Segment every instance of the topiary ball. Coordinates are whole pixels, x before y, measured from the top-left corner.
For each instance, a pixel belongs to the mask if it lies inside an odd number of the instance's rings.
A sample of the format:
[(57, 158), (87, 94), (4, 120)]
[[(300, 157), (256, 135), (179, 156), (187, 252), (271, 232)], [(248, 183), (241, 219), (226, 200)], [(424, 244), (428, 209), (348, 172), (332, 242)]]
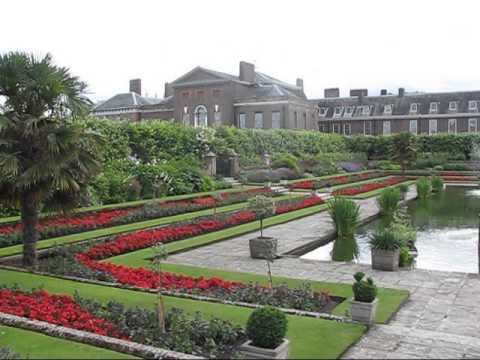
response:
[(254, 310), (248, 320), (246, 330), (248, 338), (249, 338), (254, 346), (271, 349), (275, 348), (281, 344), (285, 336), (287, 329), (287, 319), (285, 314), (276, 308), (267, 306)]

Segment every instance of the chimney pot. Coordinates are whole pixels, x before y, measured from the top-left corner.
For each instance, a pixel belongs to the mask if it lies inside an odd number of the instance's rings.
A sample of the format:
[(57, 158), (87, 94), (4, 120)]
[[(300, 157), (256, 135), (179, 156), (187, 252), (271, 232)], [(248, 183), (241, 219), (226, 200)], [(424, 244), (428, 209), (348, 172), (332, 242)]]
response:
[(350, 97), (361, 97), (368, 96), (368, 89), (351, 89), (350, 92)]
[(405, 93), (405, 88), (399, 88), (398, 91), (398, 95), (399, 97), (403, 97)]
[(387, 95), (387, 89), (381, 89), (380, 95), (383, 96)]
[(140, 95), (142, 94), (141, 87), (141, 79), (133, 79), (129, 81), (131, 82), (130, 83), (129, 90), (131, 92), (138, 93), (136, 94)]
[(255, 66), (256, 65), (242, 61), (240, 62), (239, 71), (239, 77), (240, 81), (244, 81), (250, 83), (254, 83), (255, 81)]
[(324, 89), (324, 97), (327, 98), (336, 98), (340, 97), (340, 92), (339, 88), (328, 88)]

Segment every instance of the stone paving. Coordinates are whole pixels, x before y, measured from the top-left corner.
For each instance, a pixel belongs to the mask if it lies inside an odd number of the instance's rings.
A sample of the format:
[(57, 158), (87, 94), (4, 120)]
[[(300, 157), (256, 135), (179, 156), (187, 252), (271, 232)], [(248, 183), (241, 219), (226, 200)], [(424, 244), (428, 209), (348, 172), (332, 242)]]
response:
[[(343, 357), (348, 358), (480, 358), (480, 277), (475, 274), (421, 270), (386, 272), (372, 270), (370, 266), (348, 263), (309, 260), (292, 257), (285, 257), (275, 261), (272, 267), (273, 275), (304, 279), (335, 282), (352, 283), (352, 275), (357, 271), (362, 271), (373, 277), (380, 286), (408, 290), (412, 294), (407, 302), (387, 325), (375, 325)], [(169, 257), (169, 262), (196, 266), (265, 274), (266, 266), (264, 261), (250, 259), (248, 249), (248, 240), (251, 234)], [(331, 224), (324, 220), (325, 214), (318, 214), (268, 229), (266, 234), (280, 238), (280, 251), (285, 252), (325, 234)], [(361, 200), (364, 217), (374, 210), (374, 200)]]

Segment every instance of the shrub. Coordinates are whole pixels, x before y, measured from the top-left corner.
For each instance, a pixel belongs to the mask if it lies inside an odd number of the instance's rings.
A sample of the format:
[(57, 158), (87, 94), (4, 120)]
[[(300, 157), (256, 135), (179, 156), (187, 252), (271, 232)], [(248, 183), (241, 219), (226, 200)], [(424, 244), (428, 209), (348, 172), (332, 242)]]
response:
[(418, 196), (420, 199), (424, 199), (427, 197), (431, 190), (431, 184), (429, 180), (425, 177), (421, 177), (423, 178), (418, 179), (416, 183), (417, 192)]
[(278, 168), (273, 171), (274, 177), (277, 178), (281, 180), (291, 180), (298, 179), (299, 177), (299, 175), (297, 171), (287, 168)]
[(375, 168), (383, 170), (400, 170), (401, 168), (401, 166), (397, 164), (394, 164), (392, 161), (388, 160), (380, 160), (375, 163)]
[(444, 167), (440, 165), (435, 165), (437, 166), (434, 166), (433, 170), (438, 171), (443, 171), (444, 169)]
[(442, 178), (439, 176), (432, 176), (431, 181), (432, 192), (439, 192), (443, 190), (443, 186), (444, 184)]
[(360, 217), (359, 206), (352, 200), (340, 197), (336, 197), (328, 202), (328, 210), (331, 218), (334, 223), (337, 237), (334, 243), (332, 259), (336, 261), (346, 261), (353, 260), (354, 257), (358, 256), (358, 247), (355, 238), (355, 232), (359, 224)]
[(377, 293), (377, 288), (372, 279), (367, 277), (367, 281), (363, 280), (365, 274), (362, 272), (357, 272), (354, 276), (355, 281), (352, 287), (354, 295), (354, 300), (357, 301), (370, 303), (374, 301), (376, 297)]
[(470, 170), (469, 167), (464, 164), (452, 163), (448, 163), (443, 166), (443, 170), (452, 171), (466, 171)]
[(295, 171), (295, 172), (299, 173), (298, 158), (291, 154), (280, 154), (273, 160), (272, 164), (272, 168), (276, 169), (279, 168), (288, 168)]
[(411, 265), (414, 259), (410, 252), (409, 248), (405, 246), (404, 246), (400, 248), (399, 266), (402, 267), (406, 267)]
[(377, 199), (377, 202), (379, 206), (381, 215), (387, 220), (387, 223), (390, 223), (394, 215), (398, 208), (399, 203), (401, 199), (401, 194), (399, 189), (395, 188), (385, 188)]
[(253, 311), (248, 320), (246, 330), (248, 338), (252, 341), (252, 345), (264, 348), (273, 349), (281, 344), (286, 334), (287, 328), (287, 319), (285, 314), (281, 311), (272, 307), (263, 307)]
[(404, 183), (398, 186), (398, 188), (400, 192), (403, 196), (407, 193), (409, 189), (409, 185)]
[(371, 249), (382, 250), (392, 251), (400, 248), (404, 245), (404, 243), (399, 235), (390, 229), (381, 229), (374, 232), (370, 237), (369, 242)]

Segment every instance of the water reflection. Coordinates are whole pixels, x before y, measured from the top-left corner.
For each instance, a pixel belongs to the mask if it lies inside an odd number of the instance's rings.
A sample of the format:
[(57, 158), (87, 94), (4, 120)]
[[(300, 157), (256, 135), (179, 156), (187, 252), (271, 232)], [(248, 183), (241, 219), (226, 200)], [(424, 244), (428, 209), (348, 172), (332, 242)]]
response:
[[(480, 208), (480, 189), (476, 189), (460, 187), (447, 187), (444, 192), (430, 197), (424, 201), (416, 201), (409, 204), (408, 211), (412, 217), (413, 224), (417, 229), (417, 246), (419, 254), (417, 260), (416, 267), (424, 269), (478, 273), (477, 253), (478, 227)], [(358, 263), (371, 264), (371, 256), (368, 244), (368, 237), (379, 224), (377, 220), (359, 229), (356, 238), (359, 250)], [(333, 242), (304, 255), (302, 258), (321, 260), (330, 260)]]

